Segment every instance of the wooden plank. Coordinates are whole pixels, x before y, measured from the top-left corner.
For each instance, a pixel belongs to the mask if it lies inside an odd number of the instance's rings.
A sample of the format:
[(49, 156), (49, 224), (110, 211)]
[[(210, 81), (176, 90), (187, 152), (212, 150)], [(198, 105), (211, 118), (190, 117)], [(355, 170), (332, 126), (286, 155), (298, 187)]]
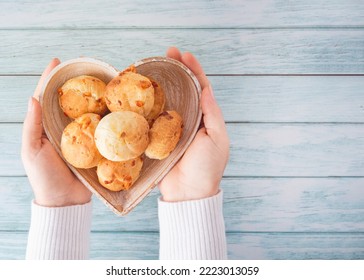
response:
[(232, 179), (224, 178), (222, 185), (224, 192), (224, 214), (228, 231), (270, 232), (274, 231), (281, 232), (364, 232), (364, 178), (244, 178)]
[[(158, 259), (159, 233), (110, 233), (104, 232), (106, 233), (91, 233), (90, 254), (90, 259)], [(24, 259), (27, 245), (27, 232), (6, 232), (0, 231), (0, 260), (19, 259)]]
[[(241, 124), (237, 123), (227, 125), (231, 143), (231, 153), (229, 163), (225, 172), (225, 176), (288, 176), (298, 177), (307, 176), (362, 176), (364, 172), (364, 128), (363, 124), (271, 124)], [(20, 158), (21, 124), (4, 124), (0, 125), (0, 170), (0, 176), (20, 176), (25, 175)]]
[(0, 260), (21, 260), (25, 258), (26, 247), (28, 234), (27, 232), (7, 231), (0, 231)]
[[(329, 260), (338, 259), (364, 259), (364, 233), (308, 233), (299, 234), (279, 233), (228, 233), (227, 238), (229, 259), (266, 259), (270, 260), (279, 259), (287, 260), (292, 259), (304, 260), (305, 259), (325, 259)], [(114, 233), (104, 232), (102, 233), (91, 233), (91, 240), (90, 259), (105, 259), (109, 260), (126, 259), (158, 259), (159, 253), (159, 234), (146, 232), (142, 233)], [(24, 259), (27, 239), (27, 232), (0, 232), (0, 260), (17, 259)]]
[[(148, 1), (148, 6), (142, 1), (100, 1), (89, 1), (87, 5), (80, 1), (47, 1), (46, 5), (43, 1), (0, 1), (0, 28), (72, 28), (149, 27), (202, 27), (207, 28), (246, 27), (250, 28), (265, 27), (320, 26), (354, 26), (363, 25), (364, 5), (362, 1), (345, 1), (335, 0), (328, 2), (323, 0), (319, 1), (271, 1), (267, 0), (251, 1), (212, 1), (200, 0), (196, 1), (188, 0), (182, 2), (177, 0), (156, 0)], [(100, 16), (100, 11), (106, 16)]]
[(341, 260), (346, 259), (364, 259), (364, 233), (345, 234), (335, 233), (310, 233), (308, 234), (304, 233), (300, 234), (296, 233), (292, 234), (288, 233), (251, 233), (247, 234), (241, 233), (232, 234), (227, 235), (228, 249), (228, 257), (231, 259), (252, 259), (257, 260), (261, 259), (276, 260), (297, 260), (320, 259), (332, 260), (337, 259)]
[(241, 122), (364, 122), (364, 97), (363, 93), (364, 83), (364, 77), (353, 77), (347, 76), (343, 77), (321, 76), (271, 77), (259, 76), (257, 77), (209, 77), (212, 83), (215, 91), (217, 100), (222, 108), (226, 121)]
[[(345, 76), (341, 77), (325, 76), (296, 76), (292, 77), (250, 76), (210, 76), (209, 78), (214, 88), (216, 98), (222, 109), (226, 122), (351, 122), (364, 122), (364, 97), (363, 93), (364, 83), (364, 77), (358, 76)], [(26, 113), (28, 99), (37, 84), (39, 77), (35, 76), (0, 76), (0, 91), (8, 94), (0, 94), (0, 122), (22, 122)]]
[(0, 127), (0, 176), (20, 176), (25, 175), (25, 171), (21, 161), (21, 145), (22, 125), (18, 124), (1, 124)]
[(33, 198), (33, 194), (29, 183), (26, 177), (0, 177), (0, 192), (1, 200), (3, 204), (0, 203), (0, 229), (6, 231), (27, 231), (29, 228), (31, 207), (30, 203)]
[[(112, 230), (117, 231), (145, 231), (158, 231), (157, 200), (159, 196), (159, 192), (155, 190), (129, 215), (122, 218), (116, 215), (100, 201), (95, 197), (93, 197), (93, 220), (92, 229), (98, 231), (108, 231)], [(25, 231), (29, 229), (31, 204), (33, 198), (33, 194), (29, 183), (27, 177), (0, 177), (0, 230), (14, 230)], [(150, 211), (145, 212), (145, 209), (150, 209)]]
[[(224, 211), (226, 230), (230, 232), (319, 232), (364, 232), (364, 178), (239, 178), (235, 179), (229, 178), (224, 178), (220, 187), (224, 190)], [(100, 201), (94, 197), (93, 202), (93, 214), (92, 231), (159, 231), (157, 207), (157, 200), (161, 194), (155, 190), (128, 215), (122, 218), (115, 215)], [(5, 230), (18, 230), (25, 231), (29, 229), (30, 215), (30, 202), (33, 197), (26, 177), (0, 177), (0, 229)]]
[(364, 29), (358, 29), (292, 29), (285, 29), (277, 30), (273, 29), (255, 30), (227, 29), (195, 29), (191, 30), (183, 29), (158, 29), (153, 31), (142, 29), (128, 29), (106, 30), (90, 30), (0, 30), (0, 36), (4, 39), (0, 47), (0, 74), (40, 74), (46, 65), (52, 57), (58, 57), (63, 60), (84, 56), (96, 57), (122, 69), (137, 60), (147, 57), (164, 54), (168, 46), (175, 45), (180, 47), (183, 51), (188, 50), (194, 53), (199, 58), (207, 73), (214, 74), (297, 74), (313, 73), (317, 74), (328, 73), (346, 73), (351, 74), (364, 73)]
[(359, 124), (355, 125), (319, 124), (231, 124), (227, 126), (231, 142), (230, 157), (229, 163), (225, 172), (225, 176), (287, 176), (300, 177), (305, 176), (309, 177), (316, 176), (362, 176), (364, 172), (364, 126)]
[(39, 79), (39, 77), (23, 76), (0, 76), (0, 90), (2, 94), (0, 94), (0, 122), (23, 122), (26, 114), (27, 109), (27, 105), (29, 97), (32, 96)]

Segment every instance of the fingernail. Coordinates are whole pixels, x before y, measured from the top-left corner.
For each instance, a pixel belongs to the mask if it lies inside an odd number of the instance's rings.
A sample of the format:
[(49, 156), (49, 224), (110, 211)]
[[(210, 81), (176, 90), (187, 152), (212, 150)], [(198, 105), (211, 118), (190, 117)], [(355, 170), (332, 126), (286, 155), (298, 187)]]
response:
[(51, 60), (54, 62), (58, 64), (60, 63), (60, 59), (56, 57), (55, 57)]
[(28, 112), (31, 112), (33, 108), (33, 100), (31, 96), (28, 101)]
[(210, 83), (208, 87), (210, 92), (210, 93), (213, 99), (215, 100), (215, 98), (213, 90), (211, 85)]

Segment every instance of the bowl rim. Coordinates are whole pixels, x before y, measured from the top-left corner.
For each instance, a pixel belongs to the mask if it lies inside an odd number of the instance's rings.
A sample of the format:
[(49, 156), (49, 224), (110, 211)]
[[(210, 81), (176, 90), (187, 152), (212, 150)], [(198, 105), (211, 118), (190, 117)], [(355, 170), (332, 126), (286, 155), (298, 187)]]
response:
[(174, 64), (180, 67), (184, 70), (193, 81), (196, 87), (197, 92), (200, 99), (201, 95), (202, 89), (200, 84), (196, 76), (186, 65), (179, 61), (175, 59), (167, 57), (161, 56), (153, 56), (155, 57), (150, 57), (139, 60), (133, 63), (134, 66), (137, 67), (141, 65), (150, 63), (155, 62), (166, 62)]
[(120, 72), (114, 66), (98, 59), (90, 57), (78, 57), (80, 58), (75, 58), (63, 61), (54, 68), (51, 71), (47, 76), (44, 81), (41, 92), (39, 98), (39, 100), (42, 106), (42, 103), (44, 92), (49, 82), (58, 71), (66, 66), (77, 63), (90, 63), (99, 65), (109, 69), (110, 71), (115, 72), (115, 76), (116, 75)]

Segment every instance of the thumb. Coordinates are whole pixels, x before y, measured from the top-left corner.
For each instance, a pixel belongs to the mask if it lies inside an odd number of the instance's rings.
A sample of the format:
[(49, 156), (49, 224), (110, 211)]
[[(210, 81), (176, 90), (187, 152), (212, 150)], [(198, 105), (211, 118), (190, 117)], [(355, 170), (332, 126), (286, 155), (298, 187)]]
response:
[(210, 136), (215, 140), (220, 138), (227, 137), (226, 127), (224, 121), (222, 112), (217, 103), (215, 99), (211, 85), (209, 85), (203, 89), (201, 97), (201, 103), (203, 118), (204, 125), (206, 129), (206, 133)]
[(46, 78), (52, 70), (54, 68), (59, 64), (60, 64), (60, 60), (57, 58), (55, 58), (51, 60), (51, 61), (43, 72), (39, 80), (33, 96), (38, 100), (41, 93), (41, 90), (43, 86), (44, 82)]
[(22, 156), (27, 158), (35, 156), (40, 149), (42, 145), (43, 126), (42, 125), (42, 114), (41, 107), (38, 101), (34, 97), (30, 97), (28, 104), (28, 111), (23, 125), (22, 144)]

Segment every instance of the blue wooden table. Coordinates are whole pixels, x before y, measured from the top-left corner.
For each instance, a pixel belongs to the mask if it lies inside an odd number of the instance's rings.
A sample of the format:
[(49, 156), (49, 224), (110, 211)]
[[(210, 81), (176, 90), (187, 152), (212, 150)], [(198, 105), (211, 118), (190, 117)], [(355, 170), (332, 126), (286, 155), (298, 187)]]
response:
[[(58, 57), (63, 60), (84, 56), (96, 57), (122, 69), (131, 63), (142, 58), (164, 54), (168, 46), (175, 45), (185, 51), (191, 51), (199, 58), (215, 90), (216, 97), (223, 110), (231, 140), (231, 157), (222, 182), (229, 259), (364, 259), (364, 0), (343, 0), (271, 1), (267, 0), (231, 1), (174, 0), (130, 1), (0, 1), (0, 259), (24, 259), (30, 212), (30, 202), (33, 196), (20, 159), (21, 130), (28, 98), (32, 93), (42, 71), (52, 57)], [(156, 201), (159, 194), (156, 189), (126, 218), (117, 217), (98, 200), (94, 199), (91, 251), (92, 259), (158, 259), (159, 238)]]

